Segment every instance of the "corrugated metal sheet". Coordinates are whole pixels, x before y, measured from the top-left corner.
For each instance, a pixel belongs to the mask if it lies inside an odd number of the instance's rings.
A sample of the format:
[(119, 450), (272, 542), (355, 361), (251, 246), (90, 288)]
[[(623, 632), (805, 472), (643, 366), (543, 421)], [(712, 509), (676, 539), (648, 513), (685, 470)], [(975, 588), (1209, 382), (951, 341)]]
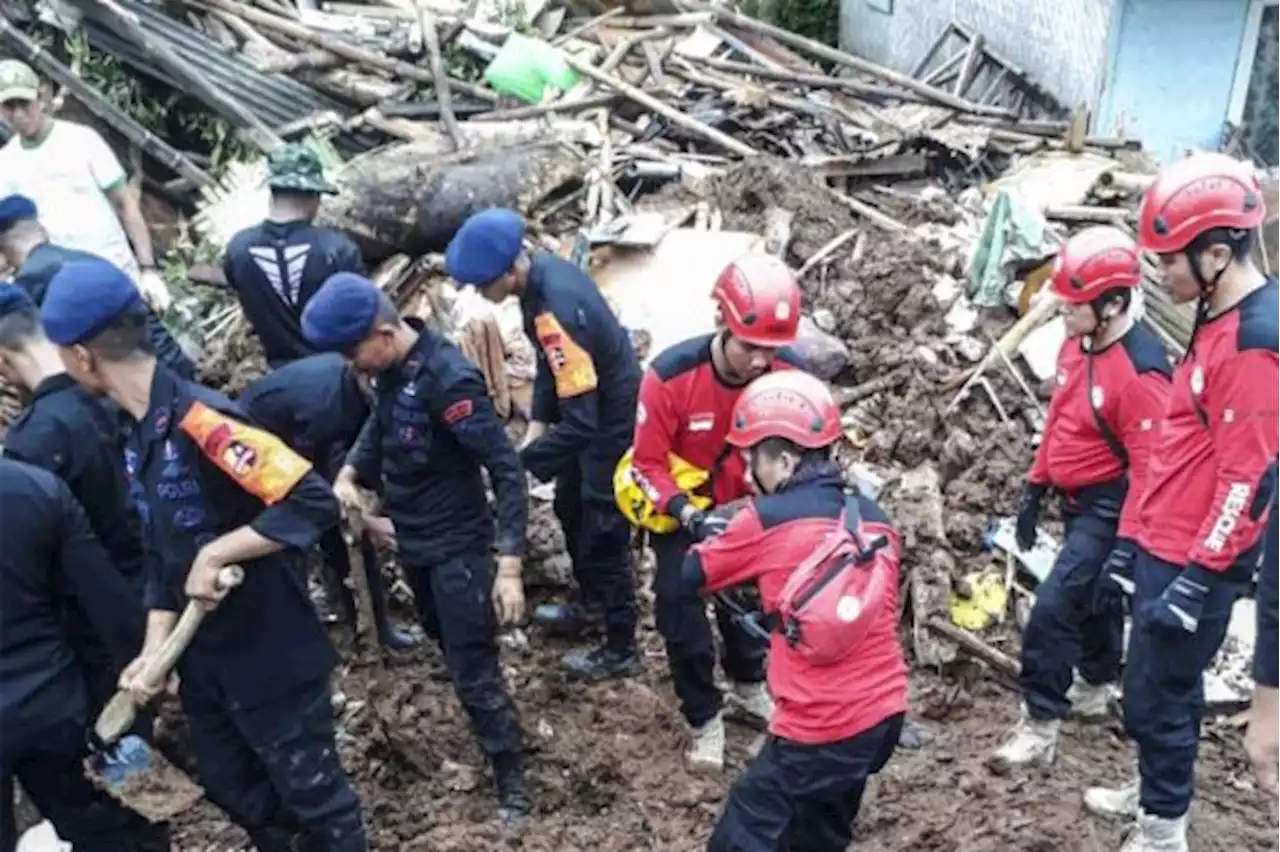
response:
[[(212, 85), (238, 101), (270, 127), (279, 127), (307, 117), (318, 111), (330, 110), (346, 116), (352, 107), (281, 74), (263, 74), (252, 65), (206, 36), (148, 4), (132, 0), (117, 0), (121, 6), (137, 15), (144, 32), (169, 46), (198, 73), (204, 75)], [(115, 56), (140, 73), (181, 91), (186, 88), (147, 58), (140, 49), (110, 28), (107, 17), (92, 3), (75, 3), (84, 13), (84, 28), (91, 47)], [(380, 138), (367, 134), (343, 133), (334, 140), (340, 151), (348, 156), (368, 150), (381, 142)], [(222, 116), (234, 124), (234, 116)]]

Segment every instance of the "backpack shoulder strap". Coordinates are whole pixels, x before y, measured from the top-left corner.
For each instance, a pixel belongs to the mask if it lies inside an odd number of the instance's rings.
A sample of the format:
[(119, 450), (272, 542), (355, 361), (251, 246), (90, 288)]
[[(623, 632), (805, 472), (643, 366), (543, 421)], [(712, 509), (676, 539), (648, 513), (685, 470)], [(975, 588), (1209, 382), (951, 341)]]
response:
[(843, 528), (853, 534), (857, 534), (861, 521), (857, 491), (850, 490), (845, 492), (845, 499), (840, 518)]

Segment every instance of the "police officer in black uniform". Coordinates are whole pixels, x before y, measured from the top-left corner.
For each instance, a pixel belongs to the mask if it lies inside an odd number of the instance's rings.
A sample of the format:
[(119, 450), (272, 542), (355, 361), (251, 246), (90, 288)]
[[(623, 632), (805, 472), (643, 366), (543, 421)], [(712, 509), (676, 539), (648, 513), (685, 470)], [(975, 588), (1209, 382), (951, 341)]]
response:
[[(62, 265), (73, 260), (98, 259), (96, 255), (51, 243), (48, 232), (39, 224), (37, 206), (26, 196), (12, 195), (0, 200), (0, 253), (14, 270), (13, 283), (25, 289), (37, 307), (42, 305), (50, 280)], [(161, 362), (183, 378), (190, 379), (195, 375), (195, 365), (153, 312), (148, 311), (147, 327), (150, 343)]]
[[(375, 408), (335, 481), (335, 491), (348, 511), (361, 511), (357, 486), (383, 486), (383, 498), (394, 527), (400, 559), (413, 588), (425, 631), (440, 643), (460, 700), (492, 765), (503, 818), (512, 829), (522, 825), (532, 806), (523, 778), (520, 722), (500, 671), (495, 622), (516, 623), (523, 617), (524, 601), (521, 574), (527, 515), (525, 476), (518, 456), (496, 416), (480, 371), (452, 344), (414, 319), (402, 320), (394, 304), (369, 279), (342, 272), (326, 282), (303, 313), (303, 329), (314, 346), (340, 351), (360, 372), (374, 376)], [(488, 505), (482, 467), (487, 473), (497, 501), (497, 532)], [(499, 553), (496, 577), (492, 549)]]
[(300, 143), (293, 143), (279, 147), (268, 155), (268, 185), (271, 191), (271, 205), (266, 221), (236, 233), (226, 248), (223, 269), (228, 283), (237, 296), (250, 324), (261, 341), (269, 365), (273, 368), (315, 352), (302, 335), (300, 319), (304, 307), (329, 276), (340, 271), (363, 272), (363, 262), (358, 247), (344, 234), (312, 224), (320, 208), (321, 195), (335, 193), (336, 189), (326, 178), (318, 155)]
[[(338, 354), (320, 353), (287, 364), (254, 381), (237, 400), (253, 421), (283, 440), (306, 459), (330, 482), (335, 476), (349, 447), (353, 444), (370, 411), (369, 400), (356, 372)], [(383, 645), (394, 650), (407, 650), (419, 644), (415, 636), (389, 623), (385, 583), (372, 542), (367, 537), (361, 541), (364, 570), (371, 595), (378, 636)], [(335, 590), (346, 621), (353, 626), (357, 623), (356, 605), (351, 589), (344, 583), (351, 569), (348, 552), (340, 527), (332, 527), (319, 539), (329, 576), (329, 586)]]
[(491, 209), (473, 215), (458, 232), (445, 254), (448, 272), (458, 283), (477, 286), (486, 298), (498, 304), (514, 294), (520, 299), (526, 333), (539, 349), (532, 418), (520, 458), (536, 479), (556, 482), (555, 512), (562, 525), (582, 599), (579, 605), (539, 611), (540, 623), (588, 621), (592, 607), (602, 608), (607, 637), (604, 647), (568, 654), (563, 663), (571, 676), (593, 680), (634, 675), (643, 670), (635, 640), (637, 612), (629, 545), (630, 527), (613, 502), (612, 473), (632, 441), (641, 371), (631, 340), (591, 279), (575, 265), (551, 253), (526, 254), (522, 249), (525, 223), (516, 211)]
[[(292, 852), (296, 845), (319, 852), (363, 852), (367, 848), (358, 800), (338, 760), (328, 677), (338, 658), (308, 599), (302, 557), (339, 518), (338, 504), (324, 480), (278, 438), (252, 425), (240, 409), (220, 394), (179, 378), (156, 362), (145, 337), (145, 310), (133, 281), (111, 264), (99, 260), (67, 263), (51, 281), (41, 315), (46, 335), (57, 346), (71, 376), (91, 393), (108, 395), (124, 414), (126, 474), (142, 521), (149, 556), (144, 601), (149, 613), (142, 651), (121, 675), (121, 686), (145, 701), (157, 690), (137, 678), (175, 624), (189, 597), (212, 609), (178, 664), (183, 702), (200, 777), (209, 797), (246, 830), (259, 852)], [(219, 571), (232, 564), (244, 566), (244, 583), (230, 594), (218, 584)]]
[[(44, 336), (37, 309), (23, 288), (0, 283), (0, 375), (31, 393), (31, 402), (10, 428), (4, 443), (4, 455), (47, 469), (67, 483), (87, 514), (90, 527), (110, 557), (110, 565), (125, 578), (136, 593), (139, 635), (144, 621), (141, 607), (144, 555), (140, 522), (128, 499), (118, 438), (118, 420), (107, 404), (88, 395), (66, 372), (55, 348)], [(89, 681), (93, 708), (101, 707), (112, 696), (119, 673), (88, 620), (73, 607), (68, 613), (68, 630)]]
[(117, 665), (123, 667), (142, 643), (142, 605), (122, 575), (113, 570), (67, 485), (47, 471), (10, 459), (0, 459), (0, 638), (0, 806), (0, 850), (11, 852), (18, 843), (13, 811), (15, 777), (42, 814), (51, 821), (59, 836), (80, 852), (168, 852), (168, 828), (151, 824), (85, 779), (82, 763), (94, 709), (73, 638), (68, 635), (64, 610), (68, 596)]

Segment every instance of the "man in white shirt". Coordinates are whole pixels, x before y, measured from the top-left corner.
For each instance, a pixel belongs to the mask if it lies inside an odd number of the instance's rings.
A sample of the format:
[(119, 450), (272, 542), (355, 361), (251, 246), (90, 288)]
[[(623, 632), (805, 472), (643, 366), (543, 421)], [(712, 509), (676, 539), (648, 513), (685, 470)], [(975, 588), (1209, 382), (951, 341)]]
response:
[(0, 195), (19, 194), (34, 200), (52, 242), (105, 258), (129, 274), (152, 307), (160, 314), (168, 307), (169, 295), (156, 266), (150, 234), (140, 209), (138, 193), (129, 185), (123, 167), (103, 138), (90, 127), (54, 118), (48, 114), (40, 96), (40, 81), (34, 71), (22, 62), (11, 59), (0, 61), (0, 116), (15, 133), (0, 151)]

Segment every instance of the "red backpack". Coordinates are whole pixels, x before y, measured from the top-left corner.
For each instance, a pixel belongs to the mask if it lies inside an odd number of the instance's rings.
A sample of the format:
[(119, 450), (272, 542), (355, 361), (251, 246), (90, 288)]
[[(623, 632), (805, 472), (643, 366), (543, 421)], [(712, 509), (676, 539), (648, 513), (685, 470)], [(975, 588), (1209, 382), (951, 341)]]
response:
[(773, 623), (791, 647), (817, 667), (841, 662), (854, 651), (881, 615), (891, 585), (895, 580), (898, 558), (885, 536), (877, 536), (868, 543), (864, 539), (856, 495), (849, 495), (839, 518), (840, 526), (827, 535), (791, 574), (780, 595)]

